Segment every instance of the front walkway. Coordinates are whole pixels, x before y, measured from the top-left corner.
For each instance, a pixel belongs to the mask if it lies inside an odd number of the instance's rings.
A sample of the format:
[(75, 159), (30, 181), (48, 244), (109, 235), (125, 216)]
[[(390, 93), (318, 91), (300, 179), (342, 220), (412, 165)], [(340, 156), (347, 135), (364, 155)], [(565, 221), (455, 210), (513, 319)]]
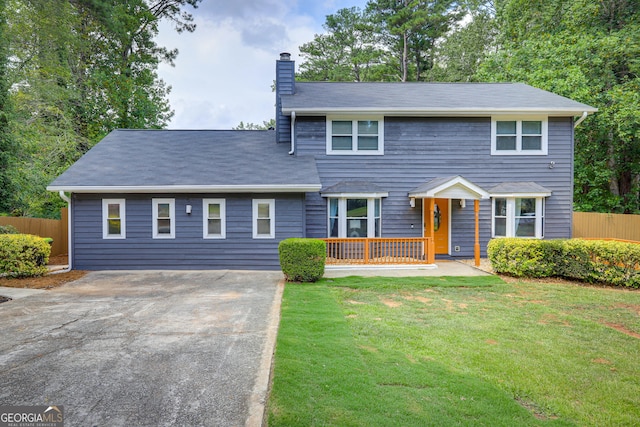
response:
[(374, 277), (372, 276), (395, 277), (434, 276), (485, 276), (491, 274), (484, 271), (459, 261), (453, 261), (437, 260), (435, 265), (413, 266), (415, 265), (395, 266), (382, 265), (382, 266), (369, 265), (365, 267), (360, 265), (356, 266), (325, 266), (324, 278), (334, 278), (352, 276)]

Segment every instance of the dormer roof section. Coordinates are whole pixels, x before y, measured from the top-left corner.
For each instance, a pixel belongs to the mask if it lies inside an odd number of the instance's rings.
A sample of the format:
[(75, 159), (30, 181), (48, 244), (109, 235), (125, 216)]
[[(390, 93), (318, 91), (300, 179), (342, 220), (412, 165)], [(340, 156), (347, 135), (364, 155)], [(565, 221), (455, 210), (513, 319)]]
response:
[(550, 116), (575, 116), (597, 112), (596, 108), (553, 93), (520, 83), (384, 83), (378, 82), (356, 83), (334, 82), (297, 82), (294, 95), (282, 95), (282, 113), (289, 116), (294, 110), (297, 115), (355, 114), (381, 114), (387, 116), (489, 116), (504, 114), (542, 114)]

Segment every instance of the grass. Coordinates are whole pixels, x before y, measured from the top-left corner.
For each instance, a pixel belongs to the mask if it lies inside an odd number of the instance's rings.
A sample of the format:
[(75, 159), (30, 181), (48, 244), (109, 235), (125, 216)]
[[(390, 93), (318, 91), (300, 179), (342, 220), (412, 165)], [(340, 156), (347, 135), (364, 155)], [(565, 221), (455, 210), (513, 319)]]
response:
[(285, 290), (274, 368), (273, 388), (268, 405), (269, 426), (325, 425), (358, 426), (489, 425), (496, 426), (531, 425), (637, 425), (640, 412), (640, 292), (552, 283), (506, 283), (496, 277), (445, 278), (356, 278), (352, 277), (302, 285), (288, 284)]

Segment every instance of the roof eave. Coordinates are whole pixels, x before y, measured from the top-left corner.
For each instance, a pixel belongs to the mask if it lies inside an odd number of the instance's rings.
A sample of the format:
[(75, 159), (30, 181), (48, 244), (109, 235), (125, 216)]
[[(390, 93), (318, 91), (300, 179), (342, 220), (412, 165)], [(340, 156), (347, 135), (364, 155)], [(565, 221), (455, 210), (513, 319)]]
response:
[(351, 107), (329, 108), (324, 107), (310, 108), (282, 107), (283, 114), (288, 115), (295, 111), (296, 115), (325, 115), (338, 114), (361, 115), (408, 116), (457, 116), (461, 117), (470, 116), (485, 116), (519, 114), (533, 114), (553, 116), (577, 116), (581, 115), (586, 111), (588, 114), (598, 112), (597, 108), (586, 106), (582, 108), (569, 109), (563, 108), (511, 108), (497, 109), (493, 108), (489, 109), (481, 108), (474, 109), (464, 108), (439, 109), (419, 108), (389, 108), (385, 109), (365, 107)]
[(271, 185), (169, 185), (147, 186), (92, 186), (70, 185), (51, 185), (47, 187), (47, 191), (61, 191), (73, 193), (183, 193), (288, 193), (317, 192), (323, 187), (319, 184), (302, 184), (280, 185), (275, 184)]

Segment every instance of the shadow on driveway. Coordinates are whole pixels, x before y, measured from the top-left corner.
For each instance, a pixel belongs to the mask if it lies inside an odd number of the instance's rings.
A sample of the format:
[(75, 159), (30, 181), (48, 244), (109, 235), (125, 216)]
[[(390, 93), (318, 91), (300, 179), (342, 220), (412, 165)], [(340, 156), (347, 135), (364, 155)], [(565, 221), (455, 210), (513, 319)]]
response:
[(278, 281), (283, 278), (280, 272), (203, 271), (137, 271), (133, 272), (94, 272), (77, 281), (54, 290), (0, 304), (1, 339), (0, 344), (0, 402), (7, 405), (64, 405), (66, 425), (181, 425), (242, 426), (247, 420), (258, 375), (270, 325), (274, 320), (274, 304), (279, 305)]

